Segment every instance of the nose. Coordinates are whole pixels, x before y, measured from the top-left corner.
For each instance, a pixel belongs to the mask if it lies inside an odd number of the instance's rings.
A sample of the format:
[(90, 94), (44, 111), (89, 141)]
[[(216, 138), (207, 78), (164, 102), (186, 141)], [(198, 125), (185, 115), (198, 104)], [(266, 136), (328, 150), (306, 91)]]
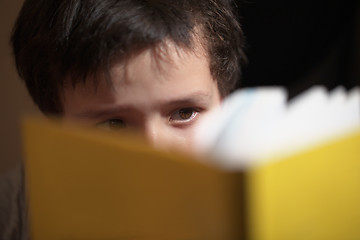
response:
[(149, 143), (151, 145), (156, 148), (161, 149), (162, 149), (166, 148), (167, 144), (167, 140), (169, 136), (168, 137), (169, 134), (165, 124), (160, 121), (158, 121), (156, 119), (145, 121), (142, 131), (146, 139)]

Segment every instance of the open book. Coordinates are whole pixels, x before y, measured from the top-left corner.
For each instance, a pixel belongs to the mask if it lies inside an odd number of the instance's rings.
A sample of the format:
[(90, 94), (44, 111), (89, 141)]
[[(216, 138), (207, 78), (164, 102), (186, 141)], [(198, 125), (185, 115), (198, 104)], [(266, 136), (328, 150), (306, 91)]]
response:
[(206, 154), (210, 151), (213, 155), (218, 156), (219, 164), (227, 165), (231, 168), (240, 168), (260, 164), (263, 160), (267, 161), (271, 158), (280, 158), (297, 153), (351, 133), (360, 127), (360, 88), (355, 88), (347, 92), (343, 87), (338, 87), (329, 92), (323, 86), (315, 86), (290, 101), (287, 100), (287, 93), (284, 88), (278, 87), (249, 88), (236, 92), (226, 99), (220, 108), (215, 111), (199, 125), (199, 130), (197, 134), (196, 149)]
[(250, 239), (258, 240), (321, 239), (360, 239), (360, 163), (359, 90), (346, 91), (339, 89), (331, 93), (314, 89), (288, 103), (282, 89), (245, 89), (226, 100), (223, 108), (215, 111), (212, 120), (205, 120), (203, 130), (199, 128), (198, 142), (199, 156), (195, 157), (180, 153), (161, 152), (151, 148), (134, 135), (117, 135), (31, 118), (24, 121), (24, 150), (30, 217), (31, 235), (33, 240), (124, 239)]

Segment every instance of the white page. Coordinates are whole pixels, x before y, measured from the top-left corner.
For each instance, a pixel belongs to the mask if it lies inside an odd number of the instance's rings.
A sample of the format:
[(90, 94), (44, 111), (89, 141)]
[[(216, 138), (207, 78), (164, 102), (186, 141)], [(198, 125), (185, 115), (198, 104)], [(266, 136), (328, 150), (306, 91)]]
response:
[(360, 91), (357, 87), (348, 93), (343, 87), (339, 87), (329, 93), (324, 87), (315, 86), (303, 93), (287, 104), (285, 89), (278, 87), (249, 88), (237, 91), (224, 101), (223, 106), (213, 112), (210, 116), (200, 123), (196, 137), (195, 146), (202, 152), (206, 151), (211, 153), (222, 165), (228, 168), (239, 168), (259, 164), (258, 160), (268, 156), (288, 155), (322, 143), (338, 136), (352, 131), (360, 126)]
[(277, 87), (271, 87), (267, 88), (249, 88), (238, 91), (224, 101), (222, 108), (215, 110), (199, 127), (199, 132), (197, 136), (198, 149), (207, 150), (213, 148), (212, 154), (222, 159), (223, 163), (230, 167), (233, 165), (241, 165), (248, 164), (246, 160), (253, 159), (254, 155), (258, 153), (258, 146), (265, 144), (268, 140), (264, 136), (272, 136), (273, 125), (278, 123), (279, 119), (284, 114), (286, 103), (286, 92), (283, 88)]

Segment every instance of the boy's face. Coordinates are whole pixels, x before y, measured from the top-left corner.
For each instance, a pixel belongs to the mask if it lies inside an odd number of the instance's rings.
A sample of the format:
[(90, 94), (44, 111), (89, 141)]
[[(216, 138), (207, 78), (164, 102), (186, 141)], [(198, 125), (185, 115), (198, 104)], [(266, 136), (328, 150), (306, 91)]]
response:
[(187, 149), (191, 148), (194, 130), (197, 122), (212, 109), (220, 103), (221, 99), (216, 82), (211, 75), (208, 60), (203, 49), (198, 46), (195, 51), (185, 50), (169, 44), (166, 53), (160, 58), (150, 50), (146, 50), (132, 58), (125, 65), (121, 62), (114, 64), (110, 69), (110, 75), (113, 82), (113, 87), (106, 83), (105, 77), (100, 80), (96, 90), (91, 80), (84, 85), (79, 84), (74, 88), (64, 88), (64, 99), (63, 106), (65, 119), (78, 120), (90, 125), (94, 125), (100, 128), (115, 131), (124, 127), (140, 130), (155, 147), (179, 147)]

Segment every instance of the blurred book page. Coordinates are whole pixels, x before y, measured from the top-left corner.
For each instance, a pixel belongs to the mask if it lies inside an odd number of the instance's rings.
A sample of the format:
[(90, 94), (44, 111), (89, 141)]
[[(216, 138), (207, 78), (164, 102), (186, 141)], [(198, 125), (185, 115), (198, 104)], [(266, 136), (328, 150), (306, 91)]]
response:
[(351, 132), (360, 127), (360, 91), (358, 87), (347, 92), (343, 87), (339, 87), (329, 92), (323, 86), (314, 86), (289, 102), (286, 101), (287, 97), (286, 89), (279, 87), (248, 88), (236, 91), (225, 100), (220, 108), (215, 110), (199, 124), (195, 142), (200, 153), (209, 153), (215, 156), (215, 161), (228, 168), (240, 168), (259, 163), (260, 159), (266, 159), (272, 156), (289, 155), (320, 144)]

